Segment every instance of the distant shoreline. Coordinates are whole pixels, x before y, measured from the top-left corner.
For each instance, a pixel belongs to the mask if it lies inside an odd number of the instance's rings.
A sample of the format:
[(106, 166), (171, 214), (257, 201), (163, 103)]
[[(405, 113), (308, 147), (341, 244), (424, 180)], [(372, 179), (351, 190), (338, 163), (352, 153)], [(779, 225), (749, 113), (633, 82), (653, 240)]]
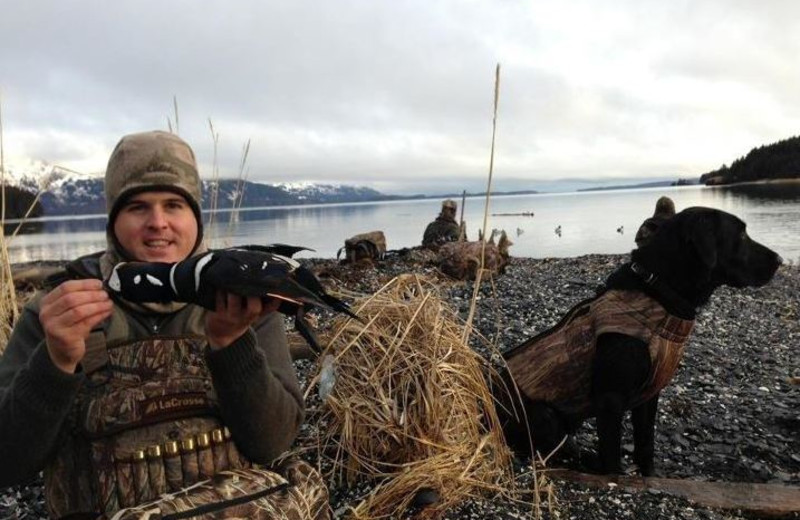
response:
[(725, 184), (714, 184), (710, 185), (706, 184), (700, 186), (712, 188), (720, 188), (736, 186), (756, 185), (771, 184), (800, 184), (800, 178), (781, 178), (777, 179), (761, 179), (752, 181), (748, 181)]

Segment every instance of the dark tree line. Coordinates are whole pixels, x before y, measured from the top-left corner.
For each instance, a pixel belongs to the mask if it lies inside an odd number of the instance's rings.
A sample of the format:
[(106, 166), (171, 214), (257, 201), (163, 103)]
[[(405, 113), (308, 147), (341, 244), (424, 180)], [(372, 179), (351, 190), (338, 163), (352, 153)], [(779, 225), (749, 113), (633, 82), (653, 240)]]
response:
[(700, 182), (704, 184), (728, 184), (761, 180), (788, 179), (800, 178), (800, 136), (798, 136), (753, 149), (745, 156), (735, 160), (730, 166), (724, 165), (719, 169), (703, 174), (700, 178)]
[(19, 219), (23, 218), (34, 203), (34, 207), (28, 215), (28, 219), (42, 216), (42, 209), (41, 205), (37, 200), (35, 203), (35, 195), (29, 192), (13, 186), (3, 186), (5, 201), (5, 212), (3, 216), (4, 219)]

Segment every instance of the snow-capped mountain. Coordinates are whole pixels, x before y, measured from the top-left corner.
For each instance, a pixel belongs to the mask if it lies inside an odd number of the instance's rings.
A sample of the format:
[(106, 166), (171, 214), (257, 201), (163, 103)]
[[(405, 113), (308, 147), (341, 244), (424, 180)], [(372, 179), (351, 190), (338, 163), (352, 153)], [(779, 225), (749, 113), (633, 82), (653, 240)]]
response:
[(99, 176), (80, 173), (59, 166), (37, 161), (21, 166), (10, 166), (6, 168), (3, 175), (7, 185), (15, 186), (35, 193), (41, 190), (48, 191), (55, 194), (63, 190), (72, 190), (71, 186), (81, 185), (85, 186), (99, 179)]
[(299, 200), (309, 202), (313, 201), (318, 202), (323, 200), (326, 202), (349, 202), (384, 199), (388, 198), (379, 192), (370, 188), (359, 186), (350, 186), (339, 184), (320, 184), (308, 182), (290, 183), (276, 183), (273, 186), (283, 190), (288, 194), (296, 196)]
[[(231, 208), (239, 197), (239, 191), (243, 192), (241, 207), (252, 207), (282, 205), (352, 202), (395, 199), (370, 188), (335, 184), (299, 183), (268, 184), (232, 179), (222, 179), (217, 183), (203, 179), (203, 209), (212, 208), (214, 198), (218, 209)], [(32, 193), (42, 192), (40, 199), (44, 215), (48, 216), (105, 213), (105, 200), (102, 177), (83, 174), (66, 170), (57, 166), (38, 163), (25, 168), (9, 168), (5, 173), (5, 181), (7, 185), (18, 187)]]
[(9, 186), (14, 186), (35, 195), (41, 192), (39, 200), (43, 215), (88, 214), (104, 211), (104, 197), (102, 188), (103, 182), (100, 177), (72, 171), (62, 167), (41, 162), (36, 162), (20, 167), (10, 167), (5, 170), (3, 176), (4, 182)]

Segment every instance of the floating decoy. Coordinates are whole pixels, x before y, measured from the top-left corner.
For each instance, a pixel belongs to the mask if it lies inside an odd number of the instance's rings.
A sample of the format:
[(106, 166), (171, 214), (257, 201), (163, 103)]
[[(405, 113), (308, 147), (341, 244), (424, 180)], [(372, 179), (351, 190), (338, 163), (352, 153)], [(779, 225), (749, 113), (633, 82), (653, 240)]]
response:
[(268, 246), (251, 245), (215, 250), (176, 263), (124, 262), (115, 265), (105, 285), (110, 292), (134, 303), (178, 301), (196, 304), (213, 311), (216, 305), (216, 294), (219, 290), (247, 297), (275, 298), (281, 300), (279, 311), (295, 318), (295, 328), (317, 352), (322, 351), (319, 342), (304, 315), (307, 307), (319, 307), (343, 313), (355, 319), (359, 319), (343, 301), (327, 293), (320, 282), (313, 273), (291, 257), (296, 252), (310, 249), (286, 244), (275, 244)]

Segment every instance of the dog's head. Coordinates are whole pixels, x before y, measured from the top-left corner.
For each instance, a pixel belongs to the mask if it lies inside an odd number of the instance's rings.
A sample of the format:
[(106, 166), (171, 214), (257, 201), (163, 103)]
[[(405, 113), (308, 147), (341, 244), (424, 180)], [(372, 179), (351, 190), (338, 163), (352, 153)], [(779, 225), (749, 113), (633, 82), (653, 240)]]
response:
[(665, 223), (649, 244), (632, 253), (632, 259), (645, 265), (678, 286), (693, 287), (699, 292), (700, 300), (707, 300), (713, 290), (721, 284), (735, 287), (762, 286), (770, 280), (782, 262), (781, 257), (775, 252), (750, 238), (746, 231), (746, 224), (734, 215), (716, 209), (701, 207), (692, 207), (681, 211)]

